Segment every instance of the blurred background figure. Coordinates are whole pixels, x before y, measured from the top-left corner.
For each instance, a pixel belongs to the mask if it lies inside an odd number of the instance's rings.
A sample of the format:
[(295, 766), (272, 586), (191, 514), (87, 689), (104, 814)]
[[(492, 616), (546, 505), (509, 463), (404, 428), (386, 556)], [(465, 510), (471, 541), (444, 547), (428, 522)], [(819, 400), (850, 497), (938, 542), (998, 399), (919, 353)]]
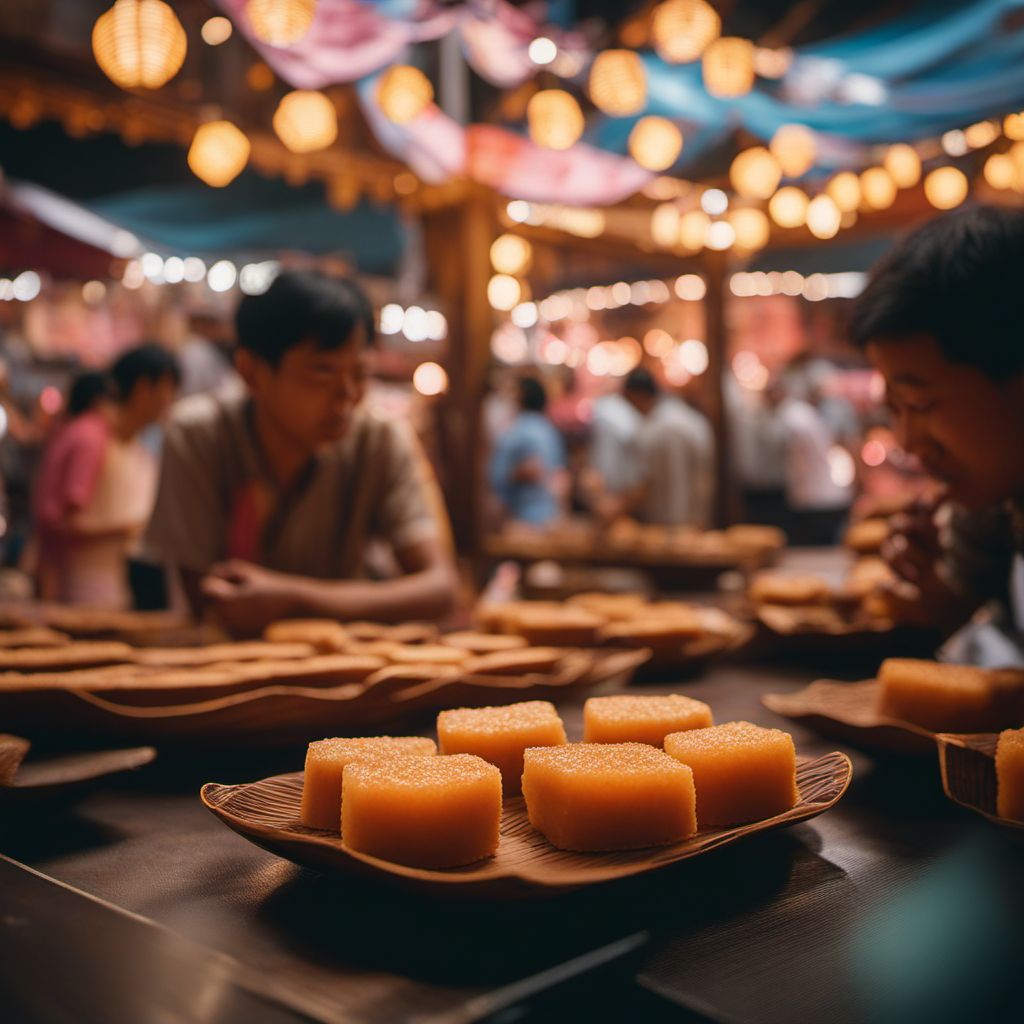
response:
[(504, 514), (510, 519), (537, 526), (549, 524), (560, 516), (564, 506), (566, 454), (563, 439), (547, 415), (547, 395), (543, 384), (533, 376), (524, 376), (518, 380), (518, 414), (505, 433), (497, 437), (489, 471), (491, 486), (501, 505)]
[(69, 395), (66, 418), (48, 443), (38, 472), (33, 507), (38, 543), (36, 571), (38, 594), (42, 599), (107, 608), (124, 608), (132, 606), (126, 560), (149, 516), (155, 495), (157, 469), (154, 457), (139, 440), (140, 432), (161, 420), (174, 400), (179, 380), (178, 362), (164, 347), (146, 343), (121, 355), (107, 374), (87, 373), (76, 378)]

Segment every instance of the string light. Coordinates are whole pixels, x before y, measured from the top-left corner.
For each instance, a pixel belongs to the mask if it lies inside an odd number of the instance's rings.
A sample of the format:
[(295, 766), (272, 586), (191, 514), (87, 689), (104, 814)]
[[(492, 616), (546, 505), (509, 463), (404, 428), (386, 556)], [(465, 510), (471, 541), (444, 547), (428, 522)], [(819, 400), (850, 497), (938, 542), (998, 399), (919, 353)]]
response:
[(677, 126), (666, 118), (658, 116), (648, 116), (640, 119), (632, 129), (628, 142), (629, 151), (634, 160), (645, 169), (657, 172), (671, 167), (676, 161), (683, 147), (683, 135)]
[(685, 249), (695, 252), (703, 248), (710, 222), (708, 215), (702, 210), (691, 210), (680, 219), (679, 244)]
[(385, 116), (395, 124), (408, 124), (420, 116), (432, 102), (434, 97), (434, 90), (429, 78), (418, 68), (408, 65), (394, 65), (381, 75), (377, 85), (377, 101)]
[(528, 52), (529, 59), (536, 65), (543, 66), (551, 64), (559, 54), (556, 44), (548, 37), (537, 37), (529, 43)]
[(800, 189), (794, 186), (787, 186), (780, 189), (774, 194), (769, 202), (769, 212), (771, 217), (781, 228), (797, 228), (805, 223), (809, 202), (808, 196)]
[(761, 210), (752, 208), (742, 208), (729, 211), (727, 218), (734, 230), (737, 248), (750, 252), (763, 248), (768, 243), (770, 235), (770, 224), (769, 219)]
[(861, 203), (862, 197), (860, 180), (856, 173), (845, 171), (837, 174), (829, 180), (825, 190), (839, 209), (844, 213), (857, 210)]
[(749, 93), (754, 84), (754, 46), (750, 40), (738, 37), (721, 37), (710, 44), (703, 54), (702, 71), (705, 88), (713, 96), (720, 98), (735, 98)]
[(875, 210), (885, 210), (895, 202), (897, 191), (896, 184), (883, 167), (871, 167), (860, 174), (860, 183), (864, 204), (869, 208)]
[(635, 51), (623, 49), (613, 49), (598, 53), (591, 66), (589, 78), (589, 92), (591, 99), (598, 108), (610, 116), (630, 116), (640, 111), (646, 102), (647, 90), (646, 75), (642, 61)]
[(563, 90), (547, 89), (535, 93), (528, 102), (527, 114), (530, 136), (537, 145), (556, 150), (568, 149), (581, 137), (584, 127), (584, 118), (578, 103), (572, 95)]
[(204, 42), (211, 46), (221, 45), (231, 37), (233, 30), (232, 22), (227, 18), (222, 16), (217, 16), (207, 19), (203, 24), (201, 30), (201, 36)]
[(521, 283), (514, 277), (507, 274), (500, 273), (492, 276), (488, 283), (487, 290), (488, 300), (493, 309), (504, 311), (510, 311), (520, 302), (523, 296)]
[(925, 196), (934, 207), (941, 210), (951, 209), (961, 204), (969, 193), (969, 183), (967, 178), (958, 168), (947, 166), (935, 169), (928, 174), (924, 181)]
[(492, 243), (489, 254), (492, 266), (497, 271), (504, 274), (513, 275), (524, 273), (528, 270), (532, 260), (532, 246), (528, 240), (518, 235), (502, 234)]
[(750, 148), (739, 153), (732, 162), (729, 174), (732, 185), (741, 196), (748, 199), (764, 200), (769, 198), (776, 190), (781, 179), (782, 171), (777, 161), (768, 149), (759, 146)]
[(413, 374), (413, 385), (416, 391), (427, 397), (437, 396), (447, 391), (449, 380), (447, 373), (442, 366), (435, 362), (426, 362), (418, 365)]
[(834, 237), (840, 229), (842, 214), (832, 198), (825, 194), (820, 194), (810, 201), (806, 213), (806, 220), (808, 228), (815, 237), (825, 240)]
[(814, 133), (802, 124), (784, 124), (776, 131), (771, 140), (769, 150), (778, 162), (784, 175), (791, 178), (799, 177), (813, 166), (816, 158), (817, 148)]
[(908, 144), (898, 143), (889, 147), (883, 160), (883, 167), (898, 188), (911, 188), (919, 182), (921, 177), (921, 160), (916, 150)]

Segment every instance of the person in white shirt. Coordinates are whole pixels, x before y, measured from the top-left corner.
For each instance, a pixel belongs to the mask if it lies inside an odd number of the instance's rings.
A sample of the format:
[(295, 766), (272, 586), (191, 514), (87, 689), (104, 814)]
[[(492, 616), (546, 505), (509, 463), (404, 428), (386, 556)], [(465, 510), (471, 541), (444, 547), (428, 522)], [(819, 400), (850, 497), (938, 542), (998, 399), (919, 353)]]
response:
[(663, 525), (691, 525), (706, 528), (712, 521), (714, 496), (714, 442), (711, 429), (705, 417), (679, 398), (662, 394), (650, 372), (640, 367), (627, 376), (623, 392), (625, 398), (642, 418), (636, 439), (631, 484), (615, 505), (614, 513), (636, 515), (645, 522)]

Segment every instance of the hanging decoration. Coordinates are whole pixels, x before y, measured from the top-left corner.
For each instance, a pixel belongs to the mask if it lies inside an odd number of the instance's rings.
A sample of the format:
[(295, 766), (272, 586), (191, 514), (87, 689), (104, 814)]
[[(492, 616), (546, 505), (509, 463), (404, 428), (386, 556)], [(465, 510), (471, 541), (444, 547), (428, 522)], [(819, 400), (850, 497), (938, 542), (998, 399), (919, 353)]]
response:
[(584, 118), (578, 103), (572, 95), (564, 90), (548, 89), (535, 93), (527, 105), (527, 116), (531, 138), (537, 145), (554, 150), (568, 149), (578, 141), (584, 129)]
[(914, 187), (921, 179), (921, 161), (917, 151), (911, 146), (902, 142), (889, 146), (885, 154), (882, 165), (897, 187), (902, 189)]
[(683, 147), (683, 136), (679, 128), (669, 119), (657, 116), (647, 116), (637, 121), (629, 136), (628, 145), (630, 154), (639, 165), (651, 171), (660, 172), (672, 166), (676, 161)]
[(820, 194), (809, 202), (806, 212), (806, 222), (811, 234), (820, 239), (827, 240), (838, 234), (842, 219), (842, 213), (831, 197), (826, 194)]
[(765, 147), (755, 146), (741, 152), (733, 159), (729, 174), (732, 185), (741, 196), (748, 199), (768, 199), (775, 191), (781, 179), (782, 171), (776, 158)]
[(316, 0), (246, 0), (245, 11), (255, 36), (263, 42), (276, 47), (286, 47), (297, 43), (305, 37), (313, 23), (316, 11)]
[(297, 154), (309, 153), (324, 149), (334, 143), (338, 134), (337, 114), (334, 105), (326, 95), (316, 91), (295, 90), (283, 96), (273, 116), (273, 127), (276, 134), (290, 151)]
[(768, 243), (770, 236), (770, 223), (769, 219), (762, 210), (754, 208), (739, 208), (728, 211), (726, 218), (735, 232), (735, 244), (737, 248), (751, 253), (762, 248)]
[(769, 214), (778, 226), (785, 228), (795, 228), (805, 224), (809, 203), (809, 199), (806, 193), (794, 186), (787, 186), (778, 190), (771, 198), (769, 202)]
[(377, 101), (385, 116), (395, 124), (404, 125), (414, 121), (433, 102), (434, 90), (429, 78), (418, 68), (408, 65), (394, 65), (381, 75), (377, 89)]
[(494, 269), (501, 274), (510, 275), (517, 275), (525, 273), (529, 270), (532, 260), (532, 247), (529, 241), (521, 236), (509, 234), (502, 234), (492, 244), (489, 252), (491, 263)]
[(592, 63), (589, 76), (589, 93), (594, 105), (610, 116), (620, 117), (634, 115), (644, 108), (647, 95), (646, 73), (641, 59), (634, 50), (614, 49), (600, 52)]
[(202, 180), (212, 187), (224, 187), (237, 177), (245, 167), (249, 158), (251, 146), (248, 137), (236, 126), (227, 120), (218, 120), (201, 125), (196, 132), (189, 149), (187, 159), (189, 167)]
[(897, 193), (896, 184), (884, 168), (875, 166), (867, 169), (860, 176), (860, 182), (864, 204), (870, 209), (878, 211), (889, 208), (895, 201)]
[(854, 172), (844, 171), (836, 174), (827, 183), (825, 191), (831, 198), (841, 212), (845, 213), (857, 210), (861, 204), (862, 196), (860, 179)]
[(175, 76), (183, 64), (187, 49), (187, 41), (185, 31), (172, 8), (161, 0), (119, 0), (96, 20), (92, 33), (92, 47), (96, 61), (105, 74), (117, 85), (125, 89), (158, 89)]
[(924, 192), (929, 203), (940, 210), (953, 209), (965, 200), (969, 192), (969, 183), (965, 174), (954, 166), (943, 166), (932, 171), (924, 178)]
[(676, 64), (694, 61), (701, 57), (709, 45), (721, 35), (721, 20), (714, 8), (704, 0), (666, 0), (655, 8), (651, 18), (651, 35), (653, 44), (660, 57), (668, 63)]
[(799, 178), (814, 165), (817, 153), (817, 148), (814, 133), (804, 125), (794, 123), (781, 126), (774, 134), (769, 145), (769, 150), (778, 162), (784, 176), (790, 178)]
[(703, 80), (706, 89), (713, 96), (721, 98), (735, 98), (749, 93), (754, 83), (754, 45), (750, 40), (738, 37), (721, 37), (711, 44), (704, 53), (702, 61)]

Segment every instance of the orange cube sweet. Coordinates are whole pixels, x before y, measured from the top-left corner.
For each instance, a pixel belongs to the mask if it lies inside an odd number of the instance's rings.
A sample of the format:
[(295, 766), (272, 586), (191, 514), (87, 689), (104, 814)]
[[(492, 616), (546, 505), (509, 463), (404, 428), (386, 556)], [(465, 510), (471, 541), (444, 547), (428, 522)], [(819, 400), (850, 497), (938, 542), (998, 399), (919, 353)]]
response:
[(565, 744), (567, 740), (564, 726), (553, 704), (545, 701), (526, 701), (505, 706), (453, 709), (440, 712), (437, 721), (437, 732), (442, 754), (466, 753), (475, 755), (497, 766), (501, 770), (504, 795), (519, 794), (523, 767), (523, 753), (526, 748)]
[(302, 823), (310, 827), (336, 831), (340, 830), (342, 784), (343, 776), (347, 766), (361, 759), (385, 756), (435, 755), (436, 747), (434, 741), (428, 738), (379, 736), (352, 738), (328, 738), (310, 743), (307, 750), (300, 818)]
[(791, 735), (778, 729), (760, 727), (748, 722), (732, 722), (706, 728), (673, 733), (665, 738), (665, 753), (692, 769), (697, 797), (697, 817), (701, 828), (744, 823), (771, 817), (792, 808), (799, 798), (796, 780), (795, 749)]
[(972, 666), (913, 659), (891, 658), (882, 663), (878, 677), (881, 689), (880, 708), (883, 714), (913, 723), (935, 732), (987, 732), (1021, 725), (1024, 719), (1024, 673), (1013, 670), (990, 670)]
[(999, 736), (996, 753), (997, 801), (997, 812), (999, 816), (1007, 819), (1024, 822), (1024, 728), (1005, 730)]
[(674, 732), (710, 726), (713, 722), (711, 708), (703, 702), (678, 694), (644, 696), (623, 694), (589, 698), (584, 704), (584, 742), (619, 743), (636, 742), (661, 747), (667, 735)]
[(530, 822), (553, 845), (561, 849), (580, 851), (609, 851), (663, 845), (685, 839), (696, 831), (695, 793), (692, 772), (653, 746), (637, 743), (608, 744), (580, 743), (525, 750), (522, 786)]
[(342, 817), (342, 841), (350, 849), (412, 867), (441, 868), (469, 864), (497, 852), (502, 805), (501, 773), (497, 767), (471, 754), (443, 756), (415, 756), (357, 761), (346, 769), (343, 782)]

